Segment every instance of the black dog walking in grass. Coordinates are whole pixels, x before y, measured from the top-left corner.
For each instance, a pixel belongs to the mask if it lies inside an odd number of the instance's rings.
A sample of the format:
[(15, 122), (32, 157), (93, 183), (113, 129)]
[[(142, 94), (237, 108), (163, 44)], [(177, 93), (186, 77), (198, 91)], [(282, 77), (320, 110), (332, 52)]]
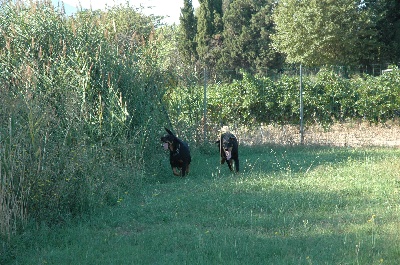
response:
[[(236, 173), (240, 172), (239, 171), (239, 161), (238, 146), (238, 142), (237, 138), (233, 134), (229, 132), (226, 132), (222, 134), (221, 133), (220, 140), (216, 141), (219, 145), (221, 160), (221, 164), (224, 164), (225, 162), (226, 161), (230, 170), (231, 170), (233, 173), (235, 168)], [(233, 164), (232, 159), (234, 162), (234, 169), (233, 168)]]
[(174, 175), (183, 177), (189, 173), (190, 167), (191, 158), (190, 151), (188, 144), (184, 142), (175, 136), (169, 129), (165, 128), (168, 134), (160, 138), (163, 143), (164, 149), (168, 149), (170, 152), (170, 162), (172, 170)]

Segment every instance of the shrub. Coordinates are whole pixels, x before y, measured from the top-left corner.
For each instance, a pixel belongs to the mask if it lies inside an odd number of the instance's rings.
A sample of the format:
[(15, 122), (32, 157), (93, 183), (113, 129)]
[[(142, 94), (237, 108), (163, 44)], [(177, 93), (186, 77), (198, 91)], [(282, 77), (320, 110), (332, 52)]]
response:
[(355, 82), (357, 82), (357, 91), (360, 95), (360, 98), (355, 102), (357, 110), (361, 117), (373, 123), (384, 122), (390, 119), (393, 119), (399, 116), (400, 104), (400, 71), (395, 67), (393, 71), (376, 77), (368, 76), (358, 78)]
[[(362, 119), (372, 122), (382, 122), (398, 117), (400, 110), (400, 99), (399, 94), (400, 80), (399, 75), (400, 71), (396, 69), (392, 72), (376, 77), (369, 76), (345, 78), (328, 69), (322, 69), (316, 75), (303, 77), (302, 83), (303, 89), (304, 119), (307, 124), (313, 124), (317, 123), (328, 126), (337, 121), (343, 121), (351, 119)], [(236, 80), (229, 84), (215, 84), (207, 86), (207, 121), (210, 127), (217, 127), (223, 125), (248, 126), (273, 123), (278, 124), (298, 124), (300, 115), (299, 88), (299, 77), (283, 75), (280, 79), (273, 81), (268, 78), (253, 77), (243, 72), (243, 79)], [(168, 111), (172, 117), (178, 117), (180, 123), (185, 123), (189, 126), (194, 123), (199, 124), (204, 111), (203, 98), (203, 88), (191, 86), (190, 90), (180, 87), (170, 90), (165, 100), (168, 104)], [(197, 117), (194, 119), (186, 119), (189, 117)]]

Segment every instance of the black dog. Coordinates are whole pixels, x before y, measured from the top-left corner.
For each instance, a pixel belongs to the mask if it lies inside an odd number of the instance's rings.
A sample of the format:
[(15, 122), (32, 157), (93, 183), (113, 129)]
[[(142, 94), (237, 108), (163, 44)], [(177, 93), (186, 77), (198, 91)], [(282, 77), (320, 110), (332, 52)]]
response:
[(172, 170), (174, 175), (183, 177), (189, 173), (189, 169), (191, 160), (190, 150), (188, 144), (177, 138), (169, 129), (165, 128), (168, 134), (160, 138), (163, 143), (164, 141), (164, 148), (169, 149), (170, 153), (170, 162)]
[(221, 164), (224, 164), (225, 162), (226, 161), (230, 170), (233, 172), (234, 171), (232, 165), (233, 164), (232, 160), (234, 160), (234, 165), (236, 172), (239, 172), (239, 164), (238, 145), (238, 141), (236, 137), (231, 133), (227, 132), (222, 134), (221, 135), (220, 140), (216, 141), (219, 145), (221, 160)]

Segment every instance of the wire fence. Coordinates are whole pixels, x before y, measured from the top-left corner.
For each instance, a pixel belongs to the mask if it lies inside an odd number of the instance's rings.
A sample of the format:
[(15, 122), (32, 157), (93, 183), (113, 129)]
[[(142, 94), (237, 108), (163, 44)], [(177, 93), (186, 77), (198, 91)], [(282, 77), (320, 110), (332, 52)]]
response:
[[(280, 121), (262, 122), (256, 120), (244, 121), (239, 118), (232, 122), (217, 120), (210, 116), (215, 114), (214, 106), (210, 106), (210, 88), (222, 83), (218, 75), (204, 68), (198, 78), (197, 87), (201, 87), (202, 95), (197, 97), (197, 106), (203, 110), (199, 112), (194, 106), (186, 111), (197, 111), (197, 114), (184, 113), (192, 117), (197, 117), (194, 121), (194, 128), (199, 133), (195, 142), (212, 141), (222, 127), (226, 126), (241, 139), (242, 144), (267, 144), (294, 145), (298, 144), (315, 145), (356, 146), (385, 146), (400, 147), (400, 119), (396, 113), (384, 122), (373, 122), (361, 116), (357, 116), (336, 120), (331, 124), (320, 123), (318, 115), (322, 113), (333, 113), (339, 111), (336, 104), (331, 104), (327, 106), (319, 105), (314, 110), (307, 109), (308, 115), (302, 128), (301, 123), (302, 117), (297, 114), (295, 118), (299, 122), (284, 122)], [(353, 67), (335, 66), (328, 68), (338, 76), (348, 80), (357, 75), (368, 75), (374, 77), (384, 74), (393, 65), (385, 64), (374, 64), (370, 66)], [(284, 69), (280, 69), (268, 72), (269, 77), (274, 82), (285, 76), (290, 76), (299, 79), (295, 92), (291, 91), (292, 102), (289, 108), (304, 108), (300, 102), (300, 78), (300, 66), (292, 66)], [(319, 90), (307, 91), (305, 97), (308, 104), (312, 101), (327, 100), (322, 98)], [(302, 75), (307, 77), (314, 76), (323, 68), (302, 67)], [(392, 97), (376, 103), (394, 106), (398, 105), (397, 97)], [(262, 89), (262, 94), (266, 95), (271, 92), (267, 87)], [(193, 100), (196, 93), (192, 90), (190, 93)], [(374, 102), (365, 102), (365, 107)], [(329, 109), (318, 109), (322, 106)], [(335, 102), (336, 99), (327, 99)], [(231, 115), (240, 115), (238, 112)], [(184, 101), (181, 105), (188, 104)], [(221, 112), (215, 115), (222, 115)], [(310, 115), (310, 111), (315, 112)]]
[[(238, 70), (232, 69), (226, 69), (217, 72), (215, 69), (207, 69), (203, 68), (202, 70), (197, 72), (195, 79), (203, 83), (206, 81), (209, 84), (222, 83), (228, 80), (227, 76), (234, 77), (237, 79), (241, 79), (241, 72), (245, 72), (252, 73), (258, 76), (271, 78), (273, 80), (277, 80), (284, 76), (299, 76), (300, 72), (300, 65), (296, 64), (274, 69), (270, 68), (263, 69), (256, 71), (253, 69), (242, 69)], [(350, 78), (354, 76), (367, 75), (374, 76), (378, 76), (390, 71), (395, 67), (400, 67), (400, 62), (396, 63), (377, 63), (366, 65), (351, 66), (339, 65), (320, 67), (312, 67), (302, 66), (302, 74), (305, 76), (310, 76), (315, 75), (322, 69), (328, 69), (340, 76), (346, 78)]]

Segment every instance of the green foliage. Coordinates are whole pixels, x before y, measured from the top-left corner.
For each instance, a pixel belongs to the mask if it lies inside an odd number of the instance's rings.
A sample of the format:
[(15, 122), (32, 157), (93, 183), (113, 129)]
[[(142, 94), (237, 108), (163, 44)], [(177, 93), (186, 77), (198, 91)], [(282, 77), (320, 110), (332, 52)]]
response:
[(0, 219), (1, 229), (0, 234), (10, 236), (23, 228), (28, 219), (53, 224), (63, 223), (70, 218), (94, 211), (99, 206), (116, 203), (120, 195), (138, 185), (144, 172), (153, 173), (154, 164), (146, 164), (142, 157), (157, 157), (153, 151), (157, 143), (153, 139), (169, 120), (160, 101), (163, 91), (165, 76), (157, 60), (159, 53), (155, 45), (153, 20), (142, 15), (128, 7), (118, 6), (105, 12), (81, 11), (73, 17), (67, 17), (56, 12), (49, 2), (29, 3), (7, 1), (1, 5), (0, 14), (0, 106), (0, 211), (0, 215), (11, 217), (7, 219)]
[(325, 124), (331, 124), (335, 121), (343, 121), (347, 119), (352, 119), (357, 118), (357, 111), (354, 107), (354, 105), (359, 99), (358, 91), (354, 89), (350, 80), (342, 77), (330, 70), (326, 68), (320, 71), (312, 80), (305, 78), (305, 116), (305, 120), (309, 122), (309, 123), (318, 122)]
[(374, 1), (366, 1), (364, 8), (367, 8), (371, 13), (370, 17), (376, 24), (376, 28), (378, 33), (377, 38), (379, 44), (380, 52), (374, 56), (379, 56), (382, 62), (397, 63), (400, 61), (400, 46), (397, 44), (400, 43), (400, 1)]
[(201, 0), (199, 10), (197, 16), (197, 33), (196, 37), (197, 47), (197, 53), (199, 57), (202, 66), (212, 67), (216, 65), (217, 60), (219, 57), (219, 51), (221, 44), (221, 40), (222, 24), (221, 22), (223, 14), (222, 13), (222, 0), (213, 1), (211, 0)]
[[(392, 72), (376, 77), (368, 76), (349, 79), (341, 76), (326, 67), (313, 76), (304, 76), (302, 82), (304, 97), (304, 119), (308, 125), (318, 123), (328, 126), (336, 121), (342, 121), (358, 119), (362, 119), (372, 122), (384, 122), (399, 116), (400, 103), (399, 92), (400, 82), (399, 75), (400, 71), (395, 68)], [(223, 125), (257, 125), (261, 123), (268, 124), (272, 123), (281, 124), (298, 124), (300, 115), (299, 91), (300, 81), (298, 76), (283, 75), (280, 79), (273, 81), (269, 78), (261, 77), (256, 77), (242, 71), (243, 78), (228, 84), (207, 85), (207, 122), (214, 126)], [(172, 117), (179, 117), (180, 124), (184, 123), (188, 126), (199, 124), (204, 111), (203, 101), (204, 97), (203, 87), (191, 87), (189, 92), (186, 88), (171, 89), (167, 100), (169, 104), (168, 111)], [(197, 117), (194, 120), (188, 117)]]
[[(221, 55), (219, 66), (222, 69), (231, 69), (239, 72), (239, 69), (246, 69), (250, 70), (254, 73), (262, 73), (271, 68), (277, 68), (280, 66), (279, 61), (279, 56), (271, 47), (272, 42), (269, 36), (273, 33), (272, 8), (273, 4), (268, 0), (258, 1), (237, 0), (232, 2), (224, 13), (223, 20), (224, 24), (223, 35), (223, 51)], [(229, 71), (227, 74), (233, 75)]]
[[(190, 143), (199, 143), (203, 135), (224, 124), (252, 126), (262, 123), (297, 124), (299, 117), (299, 78), (285, 75), (275, 81), (242, 71), (243, 78), (227, 83), (207, 85), (207, 117), (204, 121), (204, 86), (198, 86), (198, 80), (192, 66), (186, 66), (178, 45), (178, 27), (159, 27), (154, 17), (146, 17), (128, 6), (117, 6), (106, 11), (81, 11), (71, 18), (56, 12), (49, 2), (30, 3), (3, 1), (0, 10), (0, 166), (0, 235), (8, 240), (26, 226), (31, 219), (36, 223), (63, 224), (72, 218), (90, 214), (101, 206), (119, 204), (122, 195), (145, 182), (159, 181), (165, 157), (157, 152), (159, 135), (163, 133), (163, 126), (168, 126)], [(365, 76), (348, 80), (324, 69), (318, 75), (304, 78), (305, 104), (305, 121), (329, 124), (336, 120), (360, 118), (373, 122), (382, 122), (399, 116), (399, 69), (378, 77)], [(237, 53), (252, 44), (246, 40), (260, 37), (267, 42), (259, 46), (254, 43), (235, 67), (239, 68), (242, 63), (260, 69), (266, 61), (272, 62), (270, 53), (262, 54), (269, 40), (271, 21), (265, 13), (271, 12), (270, 6), (261, 6), (254, 2), (248, 2), (249, 12), (243, 21), (246, 27), (239, 28)], [(228, 1), (204, 1), (199, 11), (201, 22), (197, 27), (202, 33), (196, 40), (203, 45), (199, 49), (210, 67), (215, 65), (222, 49), (223, 12), (228, 9)], [(235, 16), (241, 15), (236, 12), (232, 17), (225, 17), (234, 30)], [(266, 26), (264, 31), (256, 27), (260, 24)]]
[(191, 0), (184, 0), (184, 5), (181, 11), (180, 20), (180, 24), (181, 36), (179, 40), (179, 46), (184, 58), (185, 58), (186, 62), (190, 63), (194, 61), (197, 57), (196, 46), (197, 46), (195, 41), (197, 30), (197, 20), (194, 15), (194, 11), (193, 6)]
[(395, 117), (399, 117), (400, 103), (400, 88), (399, 84), (400, 80), (400, 72), (396, 67), (392, 72), (386, 73), (378, 77), (374, 77), (366, 76), (365, 79), (358, 79), (359, 83), (357, 88), (361, 98), (356, 102), (358, 111), (360, 115), (369, 121), (375, 123), (380, 122), (384, 122)]
[(284, 1), (279, 1), (276, 9), (274, 13), (274, 19), (276, 26), (276, 34), (273, 35), (274, 45), (279, 51), (287, 55), (286, 62), (293, 63), (301, 63), (305, 65), (320, 65), (353, 64), (369, 58), (364, 56), (369, 56), (366, 52), (377, 48), (374, 42), (375, 38), (375, 32), (370, 16), (366, 15), (367, 10), (361, 9), (359, 2), (351, 0), (332, 1), (328, 0), (322, 1), (318, 0), (305, 1), (288, 0)]
[[(184, 63), (201, 65), (202, 68), (206, 67), (214, 75), (219, 76), (219, 80), (230, 81), (240, 77), (240, 69), (244, 69), (250, 73), (268, 76), (275, 72), (280, 70), (285, 63), (301, 63), (308, 66), (344, 65), (351, 66), (393, 63), (397, 64), (399, 60), (398, 44), (399, 4), (395, 1), (361, 1), (343, 0), (337, 1), (325, 0), (321, 1), (311, 0), (307, 1), (233, 0), (216, 1), (202, 0), (194, 18), (192, 8), (189, 2), (184, 2), (185, 6), (181, 12), (180, 53), (184, 58)], [(193, 29), (194, 22), (197, 18), (197, 28)]]

